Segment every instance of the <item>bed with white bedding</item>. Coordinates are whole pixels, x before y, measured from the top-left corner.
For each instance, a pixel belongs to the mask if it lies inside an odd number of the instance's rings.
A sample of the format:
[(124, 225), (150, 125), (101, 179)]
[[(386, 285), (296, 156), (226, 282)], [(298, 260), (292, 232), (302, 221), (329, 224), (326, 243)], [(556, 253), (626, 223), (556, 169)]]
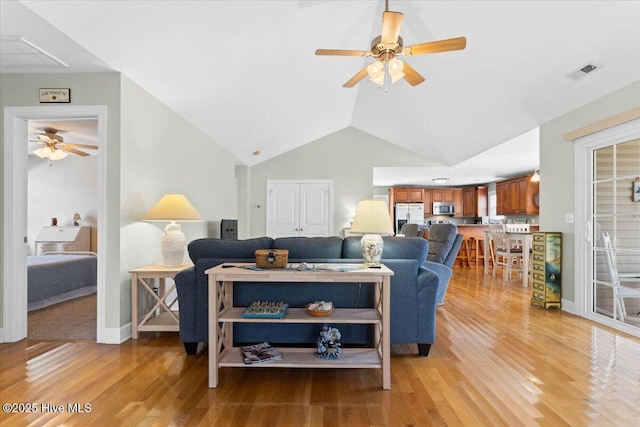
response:
[(68, 300), (95, 293), (97, 289), (97, 258), (95, 253), (87, 252), (58, 252), (28, 257), (28, 311), (39, 309)]

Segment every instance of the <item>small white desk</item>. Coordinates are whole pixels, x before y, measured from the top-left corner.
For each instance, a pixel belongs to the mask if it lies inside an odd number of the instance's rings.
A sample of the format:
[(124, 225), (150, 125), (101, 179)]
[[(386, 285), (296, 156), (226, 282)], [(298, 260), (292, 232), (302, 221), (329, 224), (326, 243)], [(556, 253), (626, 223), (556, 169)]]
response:
[[(506, 234), (509, 239), (520, 240), (523, 242), (523, 272), (522, 270), (523, 277), (522, 281), (523, 287), (527, 287), (528, 285), (529, 266), (530, 250), (532, 246), (533, 237), (533, 233), (529, 232), (507, 232)], [(489, 255), (490, 251), (491, 231), (485, 231), (484, 248), (484, 253)], [(484, 256), (484, 273), (485, 275), (489, 274), (489, 256)]]

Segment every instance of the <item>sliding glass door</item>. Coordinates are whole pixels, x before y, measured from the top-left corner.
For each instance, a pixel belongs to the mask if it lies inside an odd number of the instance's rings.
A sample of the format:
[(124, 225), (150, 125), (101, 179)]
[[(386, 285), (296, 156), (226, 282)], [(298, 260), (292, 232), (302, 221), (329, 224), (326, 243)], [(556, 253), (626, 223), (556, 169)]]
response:
[(585, 282), (588, 307), (588, 318), (640, 336), (640, 139), (635, 132), (618, 132), (608, 130), (592, 138), (592, 143), (587, 143), (585, 160), (588, 164), (584, 167), (587, 173), (586, 222), (585, 268), (588, 269)]

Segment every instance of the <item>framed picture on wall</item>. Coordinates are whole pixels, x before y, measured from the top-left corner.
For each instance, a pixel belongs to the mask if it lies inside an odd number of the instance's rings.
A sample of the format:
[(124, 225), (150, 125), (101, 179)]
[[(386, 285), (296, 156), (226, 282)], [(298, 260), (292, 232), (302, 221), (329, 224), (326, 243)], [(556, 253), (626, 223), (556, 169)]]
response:
[(636, 202), (640, 202), (640, 178), (636, 178), (636, 179), (633, 183), (633, 201)]

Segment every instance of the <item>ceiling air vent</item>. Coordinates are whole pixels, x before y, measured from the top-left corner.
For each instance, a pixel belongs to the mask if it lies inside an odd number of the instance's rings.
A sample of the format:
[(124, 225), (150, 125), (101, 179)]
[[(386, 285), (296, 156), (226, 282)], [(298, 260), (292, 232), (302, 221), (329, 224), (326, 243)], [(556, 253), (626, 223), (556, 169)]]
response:
[(593, 64), (587, 64), (582, 67), (576, 71), (566, 76), (574, 80), (579, 80), (583, 78), (587, 75), (599, 69), (599, 67)]

